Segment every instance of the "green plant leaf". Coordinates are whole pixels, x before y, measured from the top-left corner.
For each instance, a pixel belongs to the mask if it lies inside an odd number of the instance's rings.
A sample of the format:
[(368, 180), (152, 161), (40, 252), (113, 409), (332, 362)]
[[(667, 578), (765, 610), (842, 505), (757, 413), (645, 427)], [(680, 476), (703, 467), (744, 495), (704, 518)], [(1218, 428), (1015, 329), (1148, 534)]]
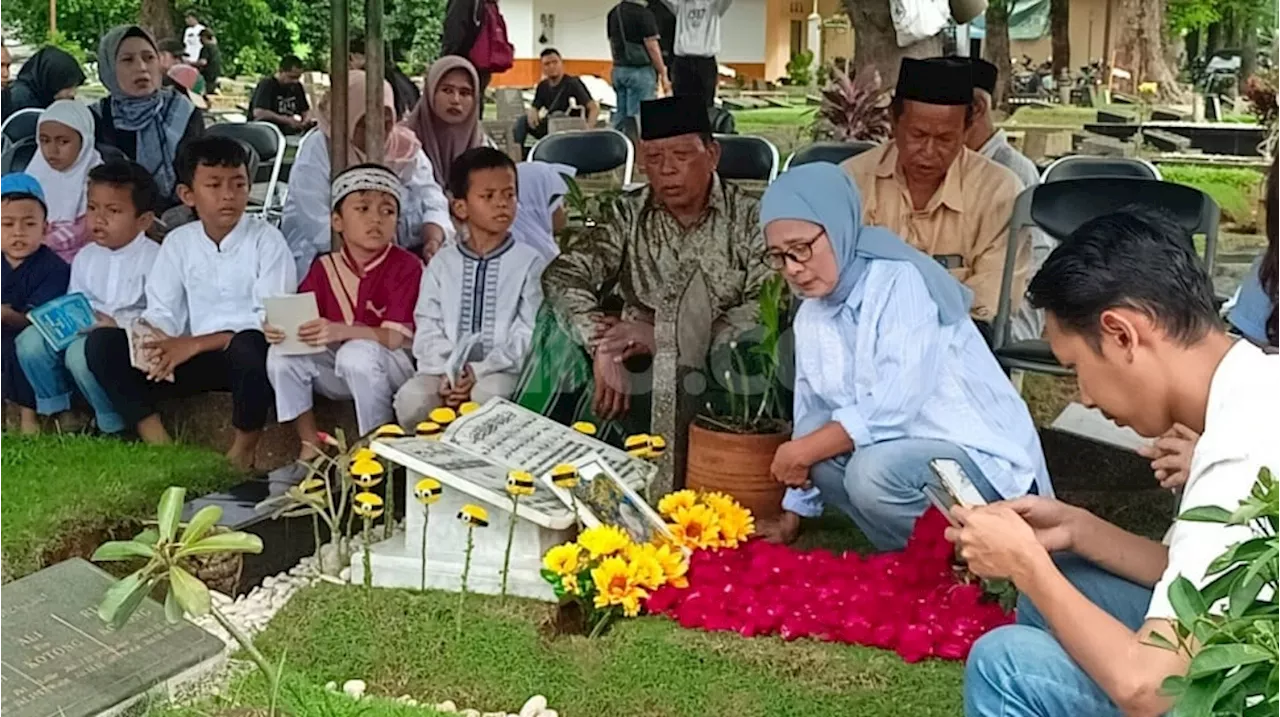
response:
[(1251, 498), (1243, 502), (1236, 510), (1232, 512), (1227, 522), (1232, 525), (1246, 525), (1254, 520), (1264, 513), (1267, 507), (1261, 500), (1255, 498)]
[(1206, 506), (1197, 506), (1181, 513), (1177, 517), (1178, 520), (1201, 522), (1226, 523), (1231, 516), (1231, 512), (1224, 509), (1219, 506), (1211, 505)]
[(1189, 629), (1193, 629), (1199, 616), (1207, 612), (1207, 604), (1195, 586), (1186, 577), (1180, 576), (1170, 585), (1168, 597), (1180, 623)]
[(166, 620), (170, 623), (177, 623), (182, 619), (183, 613), (181, 605), (177, 602), (175, 590), (170, 586), (166, 594), (164, 604), (164, 608)]
[(175, 595), (175, 599), (185, 613), (197, 617), (208, 613), (211, 605), (211, 598), (208, 588), (197, 578), (180, 566), (174, 566), (170, 569), (169, 578), (170, 589)]
[(1259, 579), (1249, 580), (1242, 579), (1235, 584), (1229, 595), (1228, 613), (1231, 618), (1238, 619), (1244, 616), (1247, 610), (1251, 607), (1264, 586), (1263, 581)]
[(155, 546), (159, 539), (159, 532), (150, 526), (137, 534), (133, 539), (135, 542), (144, 543), (151, 546)]
[(197, 511), (181, 534), (180, 541), (186, 545), (200, 540), (220, 519), (222, 515), (222, 507), (215, 505), (206, 505)]
[(111, 541), (104, 543), (97, 548), (91, 557), (91, 560), (97, 562), (129, 560), (139, 558), (150, 558), (154, 556), (155, 552), (152, 546), (145, 543), (131, 540), (127, 541)]
[(1277, 569), (1280, 565), (1280, 548), (1277, 544), (1277, 538), (1270, 538), (1266, 551), (1255, 558), (1249, 566), (1242, 580), (1246, 582), (1251, 581), (1260, 577), (1265, 580), (1274, 581), (1277, 576)]
[(1263, 662), (1276, 659), (1275, 654), (1259, 646), (1246, 644), (1226, 644), (1222, 645), (1210, 645), (1202, 648), (1193, 658), (1188, 668), (1187, 676), (1194, 681), (1200, 678), (1220, 672), (1225, 673), (1240, 666)]
[(1261, 671), (1262, 665), (1256, 663), (1245, 665), (1235, 672), (1228, 675), (1221, 683), (1218, 687), (1215, 693), (1215, 703), (1223, 700), (1232, 692), (1254, 674)]
[(164, 491), (159, 502), (157, 513), (157, 529), (161, 540), (168, 542), (173, 541), (176, 535), (185, 495), (185, 487), (171, 486)]
[(1212, 715), (1212, 707), (1216, 690), (1212, 680), (1204, 679), (1189, 679), (1184, 690), (1178, 699), (1172, 714), (1181, 717), (1202, 717), (1206, 715)]
[(1179, 650), (1179, 647), (1165, 636), (1158, 632), (1151, 632), (1147, 638), (1148, 644), (1164, 649), (1174, 651)]
[(125, 623), (145, 597), (152, 583), (147, 577), (147, 569), (141, 569), (127, 576), (108, 588), (98, 610), (99, 618), (117, 628)]
[(253, 534), (239, 531), (212, 535), (182, 549), (177, 553), (177, 557), (183, 557), (220, 552), (249, 553), (257, 554), (262, 552), (263, 546), (261, 538)]

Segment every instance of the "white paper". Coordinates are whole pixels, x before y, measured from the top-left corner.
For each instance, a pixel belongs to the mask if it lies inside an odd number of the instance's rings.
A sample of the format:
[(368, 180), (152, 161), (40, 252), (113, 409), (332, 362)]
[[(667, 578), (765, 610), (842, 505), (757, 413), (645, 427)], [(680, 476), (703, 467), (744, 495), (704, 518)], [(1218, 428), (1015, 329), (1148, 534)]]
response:
[(986, 505), (987, 502), (970, 478), (965, 472), (961, 464), (954, 460), (945, 458), (931, 459), (929, 465), (946, 490), (959, 504), (967, 506), (980, 505)]
[(302, 355), (320, 353), (326, 350), (326, 346), (314, 346), (301, 341), (298, 337), (299, 327), (306, 322), (320, 318), (314, 292), (307, 292), (299, 294), (269, 297), (264, 300), (267, 323), (284, 332), (286, 337), (282, 342), (274, 346), (274, 350), (284, 355)]

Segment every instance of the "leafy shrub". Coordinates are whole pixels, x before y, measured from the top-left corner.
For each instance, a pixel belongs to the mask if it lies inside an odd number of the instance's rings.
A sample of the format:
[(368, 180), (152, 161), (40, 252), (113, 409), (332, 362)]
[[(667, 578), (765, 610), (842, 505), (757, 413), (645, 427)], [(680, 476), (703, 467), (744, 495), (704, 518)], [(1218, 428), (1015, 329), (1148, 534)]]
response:
[(839, 69), (833, 66), (831, 70), (832, 81), (822, 89), (822, 98), (812, 130), (815, 140), (832, 139), (839, 141), (881, 141), (887, 139), (890, 133), (890, 117), (888, 103), (888, 90), (882, 88), (880, 74), (872, 67), (866, 68), (851, 78)]
[(814, 53), (808, 49), (793, 54), (786, 67), (790, 86), (809, 86), (813, 81), (813, 73)]

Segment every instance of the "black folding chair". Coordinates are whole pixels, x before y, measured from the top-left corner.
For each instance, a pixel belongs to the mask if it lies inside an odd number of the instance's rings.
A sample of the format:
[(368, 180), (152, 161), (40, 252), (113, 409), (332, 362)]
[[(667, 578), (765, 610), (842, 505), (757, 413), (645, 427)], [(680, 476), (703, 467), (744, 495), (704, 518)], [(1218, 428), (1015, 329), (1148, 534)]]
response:
[(826, 162), (834, 164), (839, 164), (878, 145), (868, 141), (854, 141), (852, 142), (817, 142), (806, 146), (792, 153), (786, 161), (783, 171), (791, 167), (816, 162)]
[(29, 136), (7, 145), (0, 157), (0, 173), (7, 174), (13, 172), (23, 172), (26, 168), (38, 150), (38, 142), (36, 137)]
[(1132, 178), (1161, 180), (1162, 176), (1157, 167), (1147, 160), (1139, 158), (1107, 157), (1084, 155), (1069, 155), (1053, 161), (1044, 171), (1041, 178), (1042, 183), (1073, 179), (1097, 177), (1128, 177)]
[(0, 127), (0, 136), (2, 136), (6, 149), (11, 144), (15, 144), (26, 138), (33, 138), (37, 135), (38, 120), (43, 110), (39, 108), (26, 108), (13, 112)]
[(633, 144), (623, 133), (611, 128), (604, 128), (561, 132), (549, 135), (537, 141), (529, 153), (528, 160), (565, 164), (576, 168), (579, 176), (613, 171), (619, 168), (623, 169), (622, 184), (626, 186), (632, 184), (635, 156)]
[(261, 213), (265, 219), (279, 214), (281, 202), (275, 202), (277, 185), (279, 184), (286, 146), (285, 138), (278, 126), (268, 122), (255, 121), (246, 123), (218, 123), (208, 128), (206, 132), (211, 135), (229, 137), (239, 140), (253, 149), (260, 163), (250, 175), (254, 184), (266, 183), (261, 206)]
[(720, 146), (721, 156), (716, 170), (722, 180), (754, 180), (770, 183), (778, 176), (779, 154), (775, 145), (765, 138), (751, 135), (740, 135), (718, 134), (714, 136)]
[(1071, 374), (1054, 357), (1046, 341), (1039, 339), (1010, 341), (1010, 333), (1013, 275), (1018, 246), (1017, 236), (1024, 227), (1037, 227), (1060, 242), (1066, 242), (1075, 230), (1088, 221), (1133, 206), (1164, 211), (1190, 235), (1203, 234), (1205, 238), (1203, 259), (1207, 271), (1212, 274), (1220, 216), (1219, 207), (1210, 196), (1192, 187), (1157, 180), (1123, 177), (1093, 177), (1055, 181), (1028, 188), (1017, 197), (1009, 224), (1009, 236), (993, 333), (993, 351), (1006, 369), (1061, 375)]

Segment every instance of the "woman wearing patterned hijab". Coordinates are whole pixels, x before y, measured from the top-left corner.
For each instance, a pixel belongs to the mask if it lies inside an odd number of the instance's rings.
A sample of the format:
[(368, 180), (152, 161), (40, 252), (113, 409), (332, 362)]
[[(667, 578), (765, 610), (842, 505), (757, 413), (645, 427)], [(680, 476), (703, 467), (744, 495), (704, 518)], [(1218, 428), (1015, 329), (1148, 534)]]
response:
[(186, 139), (203, 134), (203, 117), (190, 101), (173, 90), (161, 86), (161, 71), (156, 43), (146, 31), (134, 24), (114, 27), (101, 40), (98, 52), (98, 74), (110, 94), (94, 106), (97, 140), (115, 147), (152, 173), (169, 207), (178, 202), (174, 199), (176, 180), (174, 164), (179, 145)]

